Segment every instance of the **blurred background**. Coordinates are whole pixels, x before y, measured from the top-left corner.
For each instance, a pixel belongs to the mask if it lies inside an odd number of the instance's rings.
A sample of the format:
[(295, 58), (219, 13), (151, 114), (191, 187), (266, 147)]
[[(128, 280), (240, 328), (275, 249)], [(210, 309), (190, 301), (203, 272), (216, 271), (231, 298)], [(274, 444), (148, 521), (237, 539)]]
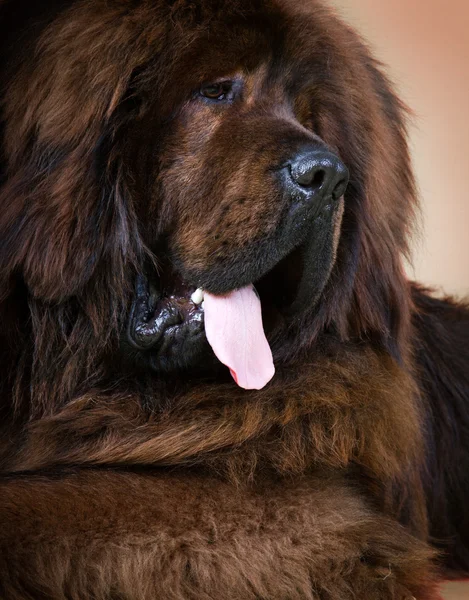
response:
[(387, 72), (395, 83), (401, 96), (415, 114), (411, 135), (412, 150), (422, 203), (420, 230), (413, 243), (413, 265), (408, 268), (409, 276), (427, 284), (460, 296), (469, 295), (469, 0), (331, 0), (338, 10), (368, 41), (378, 58), (388, 65)]

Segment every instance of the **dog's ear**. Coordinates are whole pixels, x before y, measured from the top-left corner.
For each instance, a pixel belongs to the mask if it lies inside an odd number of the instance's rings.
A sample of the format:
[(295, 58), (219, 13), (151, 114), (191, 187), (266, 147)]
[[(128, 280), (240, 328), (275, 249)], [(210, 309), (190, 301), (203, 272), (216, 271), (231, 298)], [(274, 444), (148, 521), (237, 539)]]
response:
[(371, 58), (365, 62), (375, 106), (363, 106), (369, 112), (368, 157), (361, 166), (366, 176), (363, 183), (363, 201), (357, 207), (355, 217), (360, 228), (359, 241), (360, 246), (354, 293), (354, 314), (358, 317), (357, 325), (360, 331), (379, 337), (387, 349), (397, 358), (401, 358), (406, 349), (405, 344), (409, 337), (411, 299), (409, 283), (405, 271), (404, 260), (410, 256), (409, 242), (418, 209), (417, 192), (407, 138), (407, 123), (410, 112), (397, 96), (381, 65)]
[(30, 159), (11, 175), (0, 192), (2, 211), (0, 218), (0, 253), (2, 280), (16, 272), (21, 273), (32, 294), (44, 300), (60, 301), (80, 292), (98, 267), (104, 264), (117, 277), (122, 274), (127, 261), (135, 258), (138, 239), (136, 224), (121, 181), (117, 173), (115, 179), (107, 181), (104, 175), (102, 179), (93, 171), (92, 158), (87, 149), (79, 147), (70, 152), (60, 147), (45, 147), (36, 141), (32, 143)]
[(106, 269), (117, 279), (125, 266), (141, 250), (135, 217), (126, 193), (125, 183), (116, 143), (122, 123), (122, 114), (116, 119), (136, 68), (152, 49), (148, 40), (144, 44), (138, 37), (123, 3), (109, 7), (108, 3), (81, 3), (55, 19), (34, 43), (26, 57), (16, 66), (16, 72), (6, 76), (3, 106), (3, 152), (6, 174), (0, 192), (0, 269), (3, 281), (13, 272), (21, 273), (32, 294), (43, 299), (57, 301), (78, 294), (98, 268)]

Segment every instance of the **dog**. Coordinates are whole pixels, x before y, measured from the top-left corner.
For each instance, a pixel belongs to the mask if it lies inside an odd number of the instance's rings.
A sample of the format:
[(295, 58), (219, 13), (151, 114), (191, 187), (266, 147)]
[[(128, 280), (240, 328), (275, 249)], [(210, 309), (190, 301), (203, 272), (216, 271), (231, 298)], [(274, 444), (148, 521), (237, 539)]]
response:
[(407, 111), (361, 38), (318, 0), (55, 0), (48, 2), (4, 0), (0, 4), (1, 107), (0, 120), (0, 306), (1, 388), (0, 598), (5, 599), (185, 600), (189, 599), (436, 600), (441, 578), (469, 573), (469, 306), (449, 298), (441, 299), (406, 277), (403, 266), (418, 202), (407, 143)]

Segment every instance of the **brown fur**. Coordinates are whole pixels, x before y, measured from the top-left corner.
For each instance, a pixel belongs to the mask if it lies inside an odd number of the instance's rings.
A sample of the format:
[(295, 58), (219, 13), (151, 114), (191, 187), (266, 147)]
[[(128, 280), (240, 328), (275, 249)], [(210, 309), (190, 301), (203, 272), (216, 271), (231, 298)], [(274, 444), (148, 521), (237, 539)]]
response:
[[(30, 584), (14, 570), (5, 556), (0, 561), (3, 576), (0, 588), (3, 597), (24, 598), (133, 598), (204, 599), (220, 597), (233, 599), (288, 598), (294, 599), (371, 597), (382, 599), (411, 597), (409, 587), (416, 594), (425, 594), (431, 586), (426, 567), (430, 552), (396, 524), (375, 514), (354, 491), (332, 480), (267, 481), (255, 490), (239, 490), (199, 473), (165, 473), (115, 474), (89, 471), (65, 474), (55, 481), (37, 476), (2, 483), (1, 508), (13, 514), (11, 525), (17, 531), (16, 568), (29, 574)], [(41, 507), (44, 512), (40, 527), (47, 532), (47, 541), (27, 523)], [(32, 513), (13, 510), (18, 505), (31, 505)], [(18, 589), (16, 595), (6, 596), (11, 589)], [(90, 537), (90, 531), (100, 531), (99, 536)]]
[[(24, 14), (9, 0), (0, 3), (5, 30), (0, 44), (1, 68), (0, 280), (2, 285), (0, 345), (1, 403), (0, 596), (8, 600), (28, 598), (142, 600), (153, 598), (314, 599), (433, 600), (440, 568), (468, 572), (469, 428), (469, 310), (449, 300), (439, 302), (406, 279), (402, 265), (416, 203), (405, 130), (405, 111), (380, 68), (356, 34), (319, 3), (288, 0), (244, 1), (57, 0), (45, 10), (21, 0)], [(285, 202), (269, 172), (303, 143), (319, 140), (339, 155), (350, 170), (350, 184), (317, 263), (327, 274), (317, 299), (292, 321), (285, 319), (268, 299), (278, 285), (294, 286), (301, 261), (295, 253), (285, 259), (279, 285), (276, 272), (259, 283), (266, 327), (277, 369), (275, 378), (263, 391), (241, 391), (220, 370), (157, 375), (121, 353), (121, 339), (133, 293), (133, 278), (149, 263), (166, 279), (169, 263), (160, 250), (164, 246), (182, 279), (202, 273), (209, 288), (259, 266), (264, 246), (255, 245), (275, 234), (284, 220)], [(243, 102), (227, 110), (192, 101), (189, 94), (200, 84), (225, 75), (244, 77)]]

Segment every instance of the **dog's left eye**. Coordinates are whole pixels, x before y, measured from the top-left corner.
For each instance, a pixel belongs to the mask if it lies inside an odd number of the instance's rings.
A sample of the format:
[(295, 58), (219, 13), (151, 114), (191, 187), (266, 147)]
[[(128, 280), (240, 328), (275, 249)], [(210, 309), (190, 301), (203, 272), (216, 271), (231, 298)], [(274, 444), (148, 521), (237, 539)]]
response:
[(233, 82), (229, 81), (223, 81), (221, 82), (213, 83), (202, 86), (200, 90), (200, 95), (210, 100), (220, 102), (233, 99)]

